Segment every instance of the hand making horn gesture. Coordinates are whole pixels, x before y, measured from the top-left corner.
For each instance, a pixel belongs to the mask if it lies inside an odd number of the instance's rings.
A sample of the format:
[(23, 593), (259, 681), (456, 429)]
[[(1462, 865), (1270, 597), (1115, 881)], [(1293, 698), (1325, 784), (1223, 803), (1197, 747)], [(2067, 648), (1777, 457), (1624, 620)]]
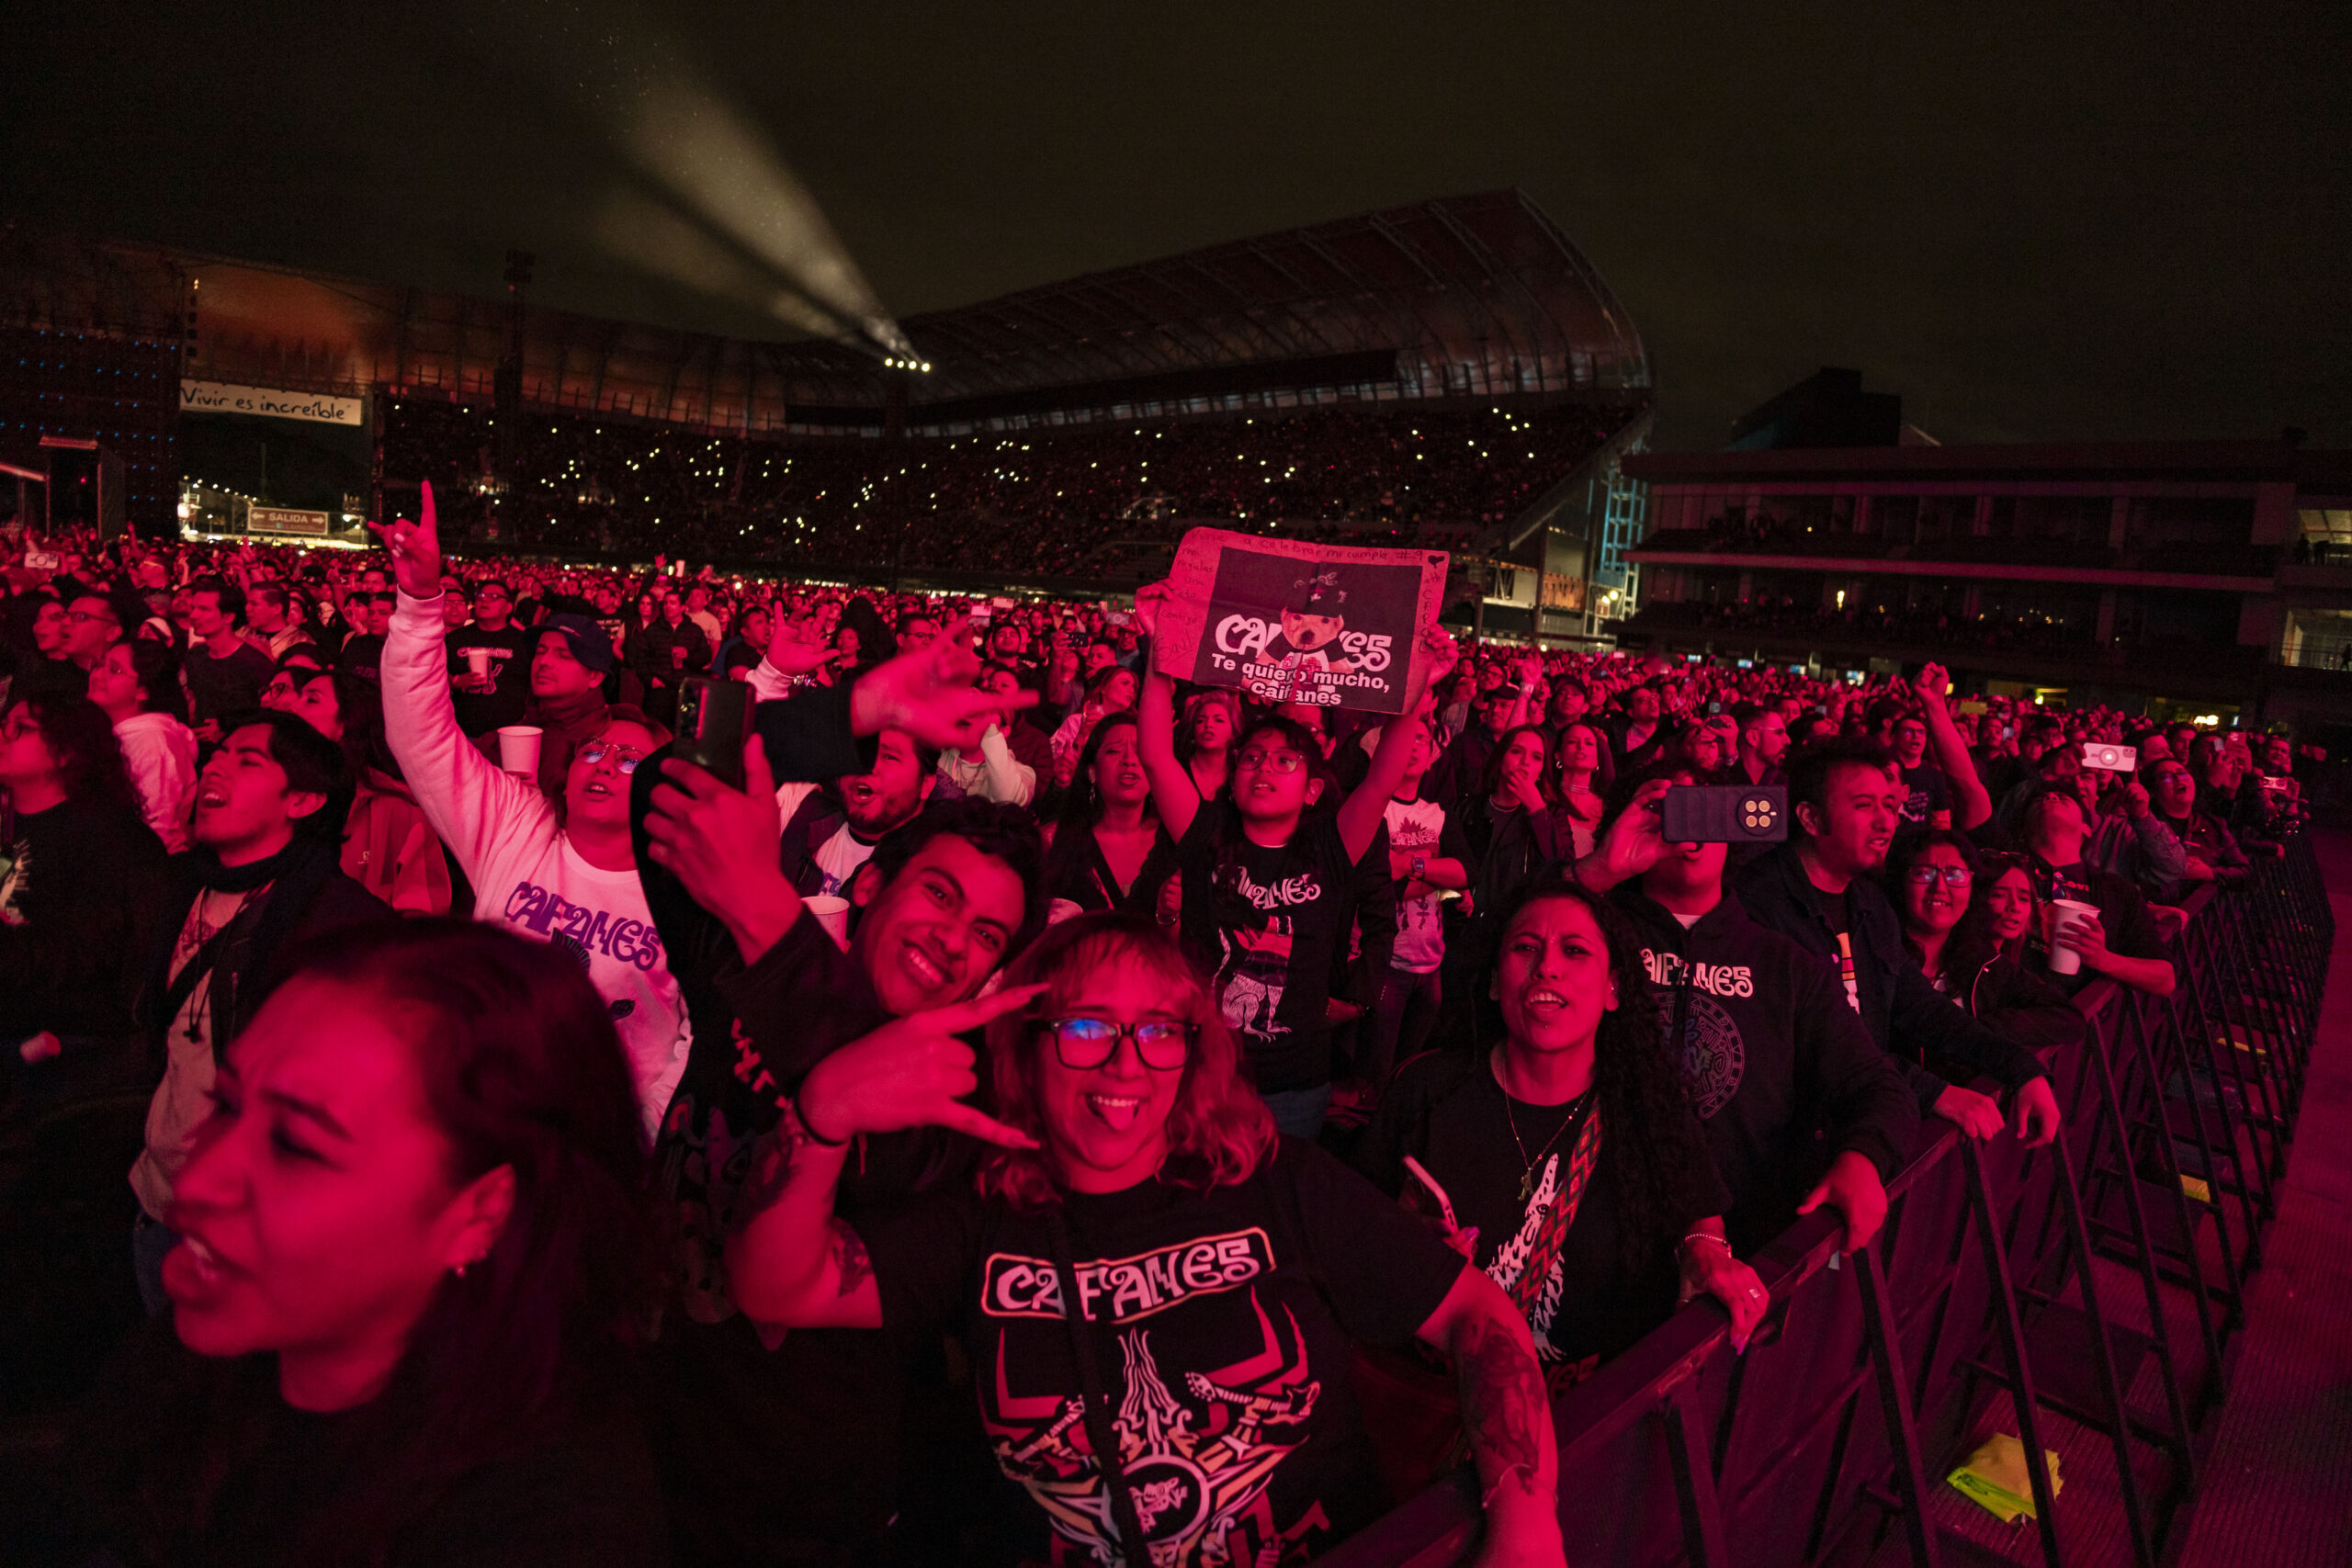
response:
[(433, 488), (429, 480), (423, 483), (419, 521), (399, 518), (388, 525), (370, 524), (392, 560), (399, 588), (413, 599), (437, 598), (441, 592), (442, 552), (437, 532), (437, 515)]
[(825, 1057), (805, 1080), (797, 1102), (801, 1123), (817, 1140), (839, 1144), (858, 1134), (879, 1134), (923, 1126), (944, 1126), (1006, 1147), (1036, 1148), (1036, 1139), (962, 1102), (978, 1088), (974, 1050), (957, 1038), (1027, 1004), (1047, 987), (1035, 984), (899, 1018)]

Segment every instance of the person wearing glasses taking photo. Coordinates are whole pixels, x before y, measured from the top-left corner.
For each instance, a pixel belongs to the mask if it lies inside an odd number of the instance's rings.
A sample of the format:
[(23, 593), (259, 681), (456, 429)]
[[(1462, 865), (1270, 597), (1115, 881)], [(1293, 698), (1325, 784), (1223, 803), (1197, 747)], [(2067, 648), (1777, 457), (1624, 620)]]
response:
[[(1013, 964), (999, 994), (900, 1019), (828, 1056), (810, 1072), (752, 1179), (758, 1209), (729, 1242), (729, 1273), (738, 1302), (755, 1320), (794, 1326), (949, 1331), (960, 1338), (999, 1466), (1037, 1506), (1026, 1561), (1191, 1564), (1305, 1562), (1376, 1516), (1385, 1505), (1372, 1447), (1352, 1393), (1351, 1342), (1428, 1345), (1452, 1364), (1487, 1518), (1479, 1563), (1562, 1563), (1549, 1406), (1526, 1323), (1498, 1285), (1309, 1141), (1283, 1137), (1242, 1075), (1236, 1038), (1207, 984), (1157, 929), (1136, 916), (1088, 915), (1057, 925)], [(834, 1194), (855, 1138), (916, 1126), (947, 1126), (988, 1143), (977, 1179), (879, 1223), (852, 1228), (834, 1215)], [(956, 1034), (986, 1026), (986, 1067)], [(993, 1116), (966, 1104), (987, 1074)]]
[(691, 1037), (686, 1014), (640, 884), (630, 837), (628, 776), (643, 758), (668, 742), (668, 732), (631, 707), (613, 706), (600, 733), (579, 743), (558, 799), (544, 797), (534, 781), (507, 774), (469, 742), (456, 715), (447, 659), (435, 505), (427, 483), (418, 521), (401, 520), (378, 530), (394, 563), (401, 592), (381, 654), (385, 732), (415, 802), (476, 891), (476, 917), (557, 944), (579, 963), (605, 1001), (633, 1067), (645, 1134), (650, 1142), (685, 1062)]

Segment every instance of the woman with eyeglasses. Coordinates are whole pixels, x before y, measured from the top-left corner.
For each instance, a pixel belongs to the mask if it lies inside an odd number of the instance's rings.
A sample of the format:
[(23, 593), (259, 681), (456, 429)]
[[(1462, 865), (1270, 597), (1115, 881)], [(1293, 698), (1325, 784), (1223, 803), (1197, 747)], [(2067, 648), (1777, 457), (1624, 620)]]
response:
[[(747, 1189), (759, 1206), (729, 1246), (729, 1280), (744, 1312), (766, 1324), (954, 1332), (963, 1342), (997, 1463), (1035, 1502), (1033, 1561), (1181, 1564), (1305, 1562), (1374, 1517), (1386, 1501), (1351, 1385), (1352, 1342), (1428, 1345), (1453, 1365), (1487, 1515), (1483, 1562), (1560, 1563), (1554, 1434), (1527, 1325), (1498, 1285), (1308, 1141), (1282, 1137), (1243, 1077), (1235, 1040), (1208, 988), (1170, 941), (1133, 916), (1088, 916), (1057, 926), (1016, 962), (997, 996), (901, 1020), (830, 1055), (812, 1071)], [(834, 1194), (855, 1137), (927, 1124), (958, 1129), (990, 1144), (975, 1181), (859, 1232), (834, 1217)], [(987, 1066), (955, 1034), (986, 1025)], [(986, 1077), (993, 1114), (966, 1103)]]
[[(2030, 871), (2018, 856), (1982, 854), (1963, 834), (1947, 829), (1933, 829), (1899, 839), (1890, 852), (1886, 873), (1909, 951), (1938, 990), (1998, 1033), (2029, 1050), (2077, 1043), (2085, 1037), (2085, 1021), (2063, 993), (2023, 970), (2017, 958), (2023, 935), (2034, 918), (2034, 895)], [(1995, 1137), (2007, 1123), (1996, 1100), (1955, 1084), (1942, 1091), (1932, 1109), (1974, 1138)], [(2035, 1080), (2046, 1094), (2048, 1079)]]
[(385, 737), (418, 806), (476, 892), (475, 917), (559, 945), (580, 964), (605, 999), (636, 1072), (643, 1125), (650, 1140), (685, 1063), (690, 1038), (686, 1011), (668, 964), (640, 883), (630, 834), (628, 781), (639, 761), (669, 741), (669, 733), (635, 708), (614, 705), (600, 731), (576, 747), (560, 798), (542, 795), (535, 778), (507, 773), (473, 746), (457, 722), (444, 647), (436, 514), (428, 484), (419, 523), (401, 521), (382, 531), (401, 590), (381, 657)]

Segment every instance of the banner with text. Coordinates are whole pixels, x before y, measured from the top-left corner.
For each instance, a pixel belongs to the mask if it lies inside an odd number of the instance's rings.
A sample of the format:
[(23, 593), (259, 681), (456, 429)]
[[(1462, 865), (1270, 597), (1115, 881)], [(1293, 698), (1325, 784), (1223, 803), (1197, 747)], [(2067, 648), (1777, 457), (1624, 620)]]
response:
[(1185, 534), (1170, 573), (1171, 597), (1159, 613), (1153, 657), (1156, 669), (1179, 680), (1238, 690), (1259, 701), (1296, 703), (1386, 714), (1401, 712), (1410, 660), (1419, 657), (1419, 631), (1442, 607), (1449, 557), (1445, 553), (1311, 545), (1216, 529), (1196, 528)]
[(363, 423), (363, 400), (358, 399), (200, 380), (182, 380), (180, 411), (184, 413), (229, 413), (324, 423), (356, 427)]
[(249, 509), (247, 525), (249, 532), (323, 536), (329, 532), (330, 515), (324, 512), (269, 507), (255, 505)]

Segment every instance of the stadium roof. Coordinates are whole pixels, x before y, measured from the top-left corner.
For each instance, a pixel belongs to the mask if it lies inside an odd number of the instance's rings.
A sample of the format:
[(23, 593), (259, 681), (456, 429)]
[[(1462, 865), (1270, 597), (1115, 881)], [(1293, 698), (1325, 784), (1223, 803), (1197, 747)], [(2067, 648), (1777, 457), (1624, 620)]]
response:
[[(1525, 194), (1513, 190), (1446, 198), (1218, 245), (903, 321), (932, 372), (908, 377), (835, 342), (731, 339), (529, 307), (525, 313), (524, 395), (527, 402), (757, 431), (789, 426), (879, 424), (896, 389), (915, 426), (1055, 408), (1108, 408), (1287, 388), (1354, 387), (1386, 397), (1641, 392), (1651, 385), (1646, 353), (1634, 325), (1589, 263)], [(0, 319), (157, 334), (191, 321), (189, 378), (345, 395), (378, 388), (487, 398), (507, 343), (504, 302), (136, 246), (94, 244), (15, 231), (0, 237)]]

